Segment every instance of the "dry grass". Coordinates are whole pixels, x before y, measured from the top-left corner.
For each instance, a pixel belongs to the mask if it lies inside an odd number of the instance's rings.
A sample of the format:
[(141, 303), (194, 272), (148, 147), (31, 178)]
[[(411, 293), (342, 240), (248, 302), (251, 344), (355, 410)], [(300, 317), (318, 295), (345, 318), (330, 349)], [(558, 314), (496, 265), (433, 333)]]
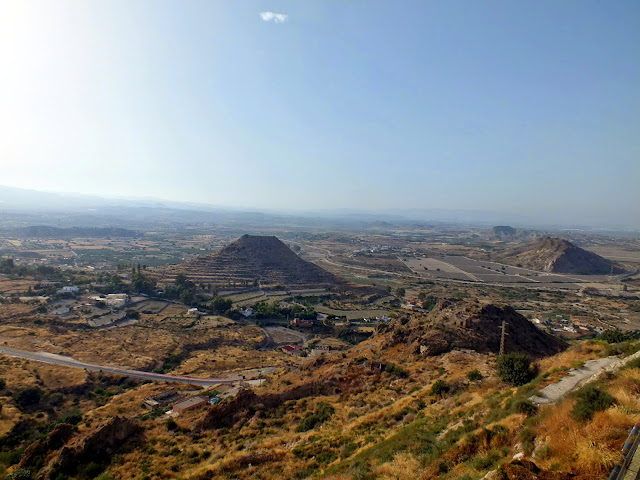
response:
[(607, 390), (616, 398), (617, 405), (595, 414), (592, 420), (582, 423), (575, 420), (570, 414), (575, 401), (568, 400), (559, 405), (548, 407), (542, 420), (536, 429), (537, 438), (548, 438), (549, 454), (546, 458), (540, 461), (541, 466), (549, 468), (553, 465), (562, 465), (562, 469), (568, 469), (586, 479), (598, 479), (605, 475), (620, 458), (620, 450), (630, 429), (640, 418), (637, 398), (633, 396), (634, 391), (629, 391), (629, 383), (638, 388), (635, 382), (640, 373), (624, 371), (621, 376), (609, 382)]
[(407, 453), (396, 454), (391, 462), (387, 463), (375, 468), (374, 472), (379, 480), (417, 480), (421, 478), (421, 465), (419, 461), (414, 455)]
[(571, 347), (567, 350), (559, 354), (541, 359), (536, 362), (541, 373), (558, 368), (571, 368), (580, 362), (584, 362), (591, 359), (597, 358), (597, 354), (604, 350), (604, 346), (596, 344), (580, 343)]

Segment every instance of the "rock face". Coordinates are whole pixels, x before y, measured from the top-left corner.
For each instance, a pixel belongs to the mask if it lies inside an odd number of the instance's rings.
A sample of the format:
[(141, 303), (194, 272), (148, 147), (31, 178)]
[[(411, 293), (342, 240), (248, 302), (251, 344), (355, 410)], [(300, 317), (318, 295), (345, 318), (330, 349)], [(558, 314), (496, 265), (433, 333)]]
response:
[(97, 464), (106, 464), (115, 452), (124, 449), (128, 443), (135, 442), (141, 433), (142, 429), (135, 421), (122, 417), (114, 417), (98, 425), (95, 429), (83, 436), (75, 439), (62, 447), (50, 463), (44, 476), (46, 478), (56, 478), (59, 474), (72, 475), (83, 465), (93, 462)]
[(505, 263), (518, 265), (535, 270), (556, 273), (591, 275), (604, 275), (624, 273), (624, 269), (619, 265), (596, 254), (576, 246), (566, 240), (558, 238), (545, 237), (507, 252), (500, 259)]
[(38, 459), (42, 459), (49, 451), (60, 448), (73, 434), (73, 425), (62, 423), (56, 426), (49, 434), (46, 440), (37, 440), (28, 447), (23, 454), (18, 466), (20, 468), (28, 468), (36, 466), (38, 462)]
[(297, 255), (275, 236), (256, 236), (244, 235), (215, 254), (202, 256), (172, 268), (168, 273), (169, 277), (182, 273), (192, 280), (199, 282), (218, 284), (226, 284), (229, 280), (238, 281), (246, 281), (250, 285), (256, 280), (262, 285), (327, 285), (339, 283), (338, 279), (315, 264), (305, 261)]
[(429, 356), (438, 355), (456, 349), (468, 349), (483, 353), (499, 353), (501, 337), (502, 323), (506, 322), (505, 353), (523, 352), (533, 358), (538, 358), (558, 353), (569, 346), (564, 341), (539, 329), (508, 305), (501, 306), (492, 304), (482, 306), (463, 302), (441, 301), (429, 315), (429, 321), (424, 323), (411, 322), (405, 326), (398, 326), (385, 334), (387, 338), (384, 346), (389, 347), (402, 343), (410, 345), (415, 353)]
[(270, 410), (276, 408), (287, 401), (313, 396), (335, 394), (336, 388), (330, 380), (323, 382), (312, 382), (294, 387), (281, 393), (270, 393), (259, 395), (250, 390), (242, 390), (231, 400), (222, 402), (210, 408), (205, 416), (196, 427), (196, 432), (233, 426), (236, 422), (253, 416), (254, 412), (260, 410)]

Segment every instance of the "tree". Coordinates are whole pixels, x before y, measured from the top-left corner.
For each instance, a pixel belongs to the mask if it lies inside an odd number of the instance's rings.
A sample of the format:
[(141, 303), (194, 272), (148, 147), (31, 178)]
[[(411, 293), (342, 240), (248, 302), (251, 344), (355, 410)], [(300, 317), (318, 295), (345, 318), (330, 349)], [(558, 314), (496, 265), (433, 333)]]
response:
[(608, 330), (600, 334), (599, 337), (600, 339), (605, 341), (608, 343), (619, 343), (627, 340), (627, 336), (619, 329), (613, 330)]
[(405, 292), (405, 288), (401, 287), (395, 288), (394, 295), (401, 298), (405, 296), (406, 290)]
[(442, 380), (438, 379), (433, 385), (431, 389), (431, 394), (435, 396), (441, 396), (449, 392), (450, 391), (450, 387), (447, 383)]
[(210, 302), (210, 307), (213, 312), (219, 314), (223, 314), (232, 307), (232, 300), (217, 296)]
[(188, 290), (183, 290), (180, 294), (180, 301), (185, 304), (190, 305), (193, 301), (193, 294)]
[(516, 386), (524, 385), (533, 379), (535, 372), (527, 355), (522, 353), (511, 353), (509, 354), (499, 355), (497, 361), (498, 374), (501, 379), (506, 382)]

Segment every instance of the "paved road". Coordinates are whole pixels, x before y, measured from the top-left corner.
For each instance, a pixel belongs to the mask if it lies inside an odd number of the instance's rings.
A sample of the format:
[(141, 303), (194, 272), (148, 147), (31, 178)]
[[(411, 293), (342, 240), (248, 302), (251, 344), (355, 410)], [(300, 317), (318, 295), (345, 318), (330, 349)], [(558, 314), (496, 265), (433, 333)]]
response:
[(146, 380), (165, 382), (174, 382), (198, 385), (203, 387), (207, 387), (221, 383), (234, 383), (242, 380), (242, 377), (208, 378), (201, 378), (154, 373), (127, 369), (122, 367), (114, 366), (97, 365), (79, 361), (70, 357), (43, 352), (32, 352), (0, 346), (0, 354), (16, 357), (52, 364), (84, 369), (88, 370), (120, 375)]

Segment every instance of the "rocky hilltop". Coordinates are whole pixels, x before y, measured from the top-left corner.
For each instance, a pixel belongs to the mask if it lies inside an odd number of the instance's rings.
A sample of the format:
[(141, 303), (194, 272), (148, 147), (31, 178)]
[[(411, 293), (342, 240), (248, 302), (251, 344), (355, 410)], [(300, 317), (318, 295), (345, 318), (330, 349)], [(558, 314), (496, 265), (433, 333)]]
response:
[(556, 273), (588, 275), (600, 275), (619, 274), (625, 271), (621, 266), (594, 253), (581, 248), (564, 239), (548, 237), (544, 237), (506, 252), (500, 259), (505, 263), (521, 266), (535, 270)]
[(308, 286), (327, 285), (339, 283), (338, 279), (318, 266), (301, 258), (275, 236), (262, 236), (244, 235), (215, 254), (201, 256), (177, 266), (171, 268), (166, 275), (170, 277), (182, 273), (192, 280), (216, 285), (225, 284), (229, 281), (252, 282), (256, 281), (263, 285), (273, 285), (280, 284), (285, 285)]
[(384, 346), (389, 348), (399, 344), (407, 345), (413, 353), (431, 356), (441, 354), (456, 349), (466, 349), (484, 353), (499, 353), (500, 347), (502, 323), (505, 322), (505, 353), (522, 352), (534, 359), (555, 354), (569, 347), (566, 342), (539, 329), (523, 316), (515, 311), (512, 306), (489, 304), (485, 305), (447, 300), (440, 300), (437, 306), (429, 315), (426, 321), (413, 319), (404, 326), (387, 327), (388, 331), (382, 330), (381, 334), (385, 337)]

